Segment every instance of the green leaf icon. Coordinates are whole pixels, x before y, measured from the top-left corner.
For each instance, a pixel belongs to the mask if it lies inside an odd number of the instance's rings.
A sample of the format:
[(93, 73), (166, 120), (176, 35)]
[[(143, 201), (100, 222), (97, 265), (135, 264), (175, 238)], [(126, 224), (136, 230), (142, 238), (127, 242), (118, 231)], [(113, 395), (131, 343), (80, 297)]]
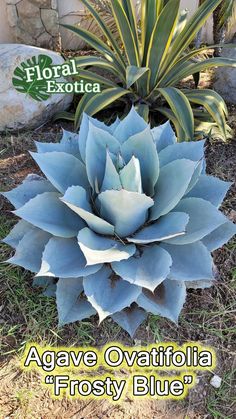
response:
[(36, 80), (36, 76), (31, 83), (31, 81), (27, 81), (27, 77), (26, 68), (34, 67), (38, 65), (41, 71), (45, 68), (52, 66), (52, 59), (48, 56), (40, 54), (39, 56), (34, 56), (26, 61), (21, 63), (15, 70), (14, 75), (12, 81), (15, 88), (18, 92), (24, 93), (30, 96), (37, 101), (45, 101), (52, 95), (47, 92), (47, 80)]

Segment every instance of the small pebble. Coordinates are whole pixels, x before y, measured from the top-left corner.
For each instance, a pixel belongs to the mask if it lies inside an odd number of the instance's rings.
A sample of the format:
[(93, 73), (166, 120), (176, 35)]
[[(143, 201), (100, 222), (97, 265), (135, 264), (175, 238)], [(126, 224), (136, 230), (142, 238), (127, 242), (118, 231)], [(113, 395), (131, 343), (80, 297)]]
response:
[(211, 380), (210, 383), (214, 388), (219, 389), (221, 385), (222, 381), (221, 377), (217, 376), (219, 375), (214, 375)]

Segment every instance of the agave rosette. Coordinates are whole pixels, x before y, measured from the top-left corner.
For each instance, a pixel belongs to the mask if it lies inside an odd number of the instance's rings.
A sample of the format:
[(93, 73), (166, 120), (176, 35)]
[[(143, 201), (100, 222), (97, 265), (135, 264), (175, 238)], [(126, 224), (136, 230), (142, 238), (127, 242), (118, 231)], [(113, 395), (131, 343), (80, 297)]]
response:
[(149, 313), (162, 316), (176, 322), (186, 299), (186, 287), (203, 288), (211, 285), (213, 280), (211, 252), (228, 241), (236, 231), (236, 226), (223, 215), (218, 209), (231, 184), (205, 174), (204, 141), (178, 143), (169, 122), (153, 129), (132, 108), (127, 117), (109, 126), (84, 114), (79, 135), (64, 131), (61, 143), (37, 143), (37, 153), (31, 153), (46, 178), (30, 174), (20, 186), (4, 194), (17, 209), (13, 212), (21, 219), (4, 241), (16, 249), (15, 255), (7, 261), (20, 266), (35, 273), (34, 285), (45, 286), (47, 295), (56, 294), (60, 326), (98, 314), (100, 322), (109, 316), (132, 335)]

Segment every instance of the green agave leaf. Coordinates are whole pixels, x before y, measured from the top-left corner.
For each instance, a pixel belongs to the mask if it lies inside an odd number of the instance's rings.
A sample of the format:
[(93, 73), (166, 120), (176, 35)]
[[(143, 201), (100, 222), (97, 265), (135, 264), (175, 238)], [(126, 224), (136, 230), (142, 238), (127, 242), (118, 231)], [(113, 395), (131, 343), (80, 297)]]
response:
[(126, 79), (127, 89), (128, 89), (145, 74), (150, 71), (150, 69), (146, 67), (128, 66), (127, 65), (126, 72)]
[(177, 36), (175, 40), (172, 44), (168, 56), (167, 60), (163, 62), (162, 71), (162, 75), (171, 67), (172, 67), (181, 55), (187, 48), (195, 38), (196, 35), (215, 9), (220, 4), (222, 0), (206, 0), (197, 10), (187, 23), (182, 32)]
[(61, 119), (71, 121), (73, 121), (74, 123), (75, 119), (75, 114), (69, 112), (63, 111), (59, 112), (57, 112), (53, 117), (53, 121), (56, 121)]
[(157, 90), (167, 101), (179, 124), (185, 132), (185, 139), (189, 141), (193, 140), (194, 134), (194, 119), (192, 110), (189, 102), (186, 96), (178, 89), (171, 87), (165, 88), (158, 88)]
[(81, 122), (83, 112), (85, 112), (89, 115), (92, 116), (109, 105), (114, 102), (118, 99), (127, 94), (131, 92), (122, 88), (116, 88), (111, 88), (103, 90), (101, 93), (95, 94), (84, 94), (77, 107), (75, 117), (75, 121), (76, 129), (78, 129)]
[(124, 64), (124, 60), (119, 46), (116, 41), (115, 38), (107, 25), (103, 20), (92, 4), (87, 0), (82, 0), (82, 2), (92, 15), (98, 24), (106, 38), (109, 43), (111, 44), (119, 58), (119, 61), (123, 64)]
[(174, 33), (178, 19), (178, 14), (179, 10), (180, 0), (169, 0), (167, 4), (164, 8), (159, 17), (156, 23), (151, 36), (150, 43), (147, 56), (147, 67), (151, 68), (150, 79), (150, 89), (152, 89), (156, 86), (159, 75), (161, 63), (164, 61), (168, 53), (169, 47), (171, 43)]
[(212, 90), (208, 89), (203, 89), (199, 90), (189, 90), (191, 91), (184, 90), (183, 92), (189, 100), (191, 102), (195, 103), (204, 107), (208, 111), (212, 118), (217, 124), (223, 133), (225, 137), (227, 137), (226, 122), (225, 115), (227, 116), (228, 113), (226, 105), (222, 97), (216, 92)]
[(163, 8), (164, 4), (163, 0), (143, 0), (141, 3), (141, 29), (142, 43), (142, 61), (143, 65), (146, 65), (146, 60), (149, 44), (150, 46), (150, 39), (153, 32), (154, 27), (161, 12)]
[(94, 56), (81, 56), (75, 58), (77, 68), (94, 66), (96, 67), (103, 68), (110, 71), (120, 78), (124, 81), (125, 81), (125, 79), (123, 75), (116, 67), (113, 63), (107, 60), (100, 57)]
[(45, 68), (51, 66), (53, 62), (51, 57), (41, 54), (37, 56), (34, 56), (26, 61), (21, 63), (15, 70), (13, 76), (12, 81), (13, 85), (18, 92), (28, 95), (37, 101), (44, 101), (48, 99), (52, 94), (47, 93), (47, 80), (37, 80), (35, 79), (31, 82), (27, 81), (27, 75), (25, 69), (31, 67), (38, 65), (41, 71)]
[(123, 43), (126, 56), (129, 64), (132, 65), (139, 66), (140, 62), (139, 51), (137, 41), (135, 34), (132, 29), (132, 27), (126, 14), (122, 4), (119, 0), (113, 0), (111, 3), (114, 18), (115, 18), (118, 30)]
[(65, 27), (65, 28), (70, 30), (75, 33), (93, 48), (105, 57), (108, 61), (112, 62), (115, 67), (123, 74), (125, 70), (123, 66), (117, 58), (117, 57), (111, 49), (102, 41), (96, 36), (90, 32), (89, 31), (77, 26), (74, 26), (66, 24), (61, 24), (61, 26)]

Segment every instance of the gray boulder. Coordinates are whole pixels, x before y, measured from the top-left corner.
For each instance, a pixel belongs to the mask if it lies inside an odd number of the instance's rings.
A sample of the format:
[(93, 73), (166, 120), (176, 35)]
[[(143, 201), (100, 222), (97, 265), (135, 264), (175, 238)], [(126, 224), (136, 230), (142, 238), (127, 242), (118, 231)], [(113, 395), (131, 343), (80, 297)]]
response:
[(0, 131), (26, 129), (33, 129), (45, 123), (58, 111), (66, 110), (72, 102), (73, 95), (63, 94), (54, 94), (45, 101), (37, 101), (24, 93), (18, 92), (14, 87), (12, 81), (14, 70), (24, 61), (40, 54), (43, 54), (51, 57), (55, 65), (63, 64), (64, 60), (60, 55), (55, 52), (48, 50), (31, 46), (19, 44), (2, 44), (0, 47), (0, 72), (1, 76), (0, 81)]
[[(236, 104), (236, 68), (230, 67), (219, 67), (216, 71), (215, 81), (214, 85), (214, 89), (229, 103)], [(224, 57), (236, 60), (236, 37), (235, 35), (232, 42), (235, 43), (235, 48), (223, 48), (222, 53), (222, 57)]]

